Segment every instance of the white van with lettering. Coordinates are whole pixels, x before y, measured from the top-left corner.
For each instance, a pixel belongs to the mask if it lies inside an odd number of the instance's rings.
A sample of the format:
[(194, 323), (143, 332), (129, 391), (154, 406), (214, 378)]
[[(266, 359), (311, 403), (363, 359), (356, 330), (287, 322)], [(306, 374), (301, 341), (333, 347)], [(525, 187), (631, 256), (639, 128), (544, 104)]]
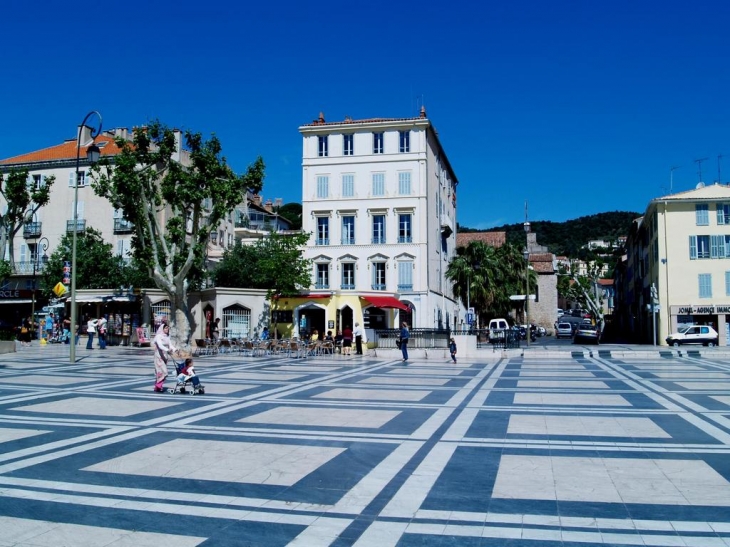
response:
[(505, 336), (506, 330), (509, 329), (509, 324), (506, 319), (499, 318), (501, 319), (494, 319), (490, 320), (489, 325), (489, 339), (490, 343), (495, 343), (495, 342), (504, 340)]

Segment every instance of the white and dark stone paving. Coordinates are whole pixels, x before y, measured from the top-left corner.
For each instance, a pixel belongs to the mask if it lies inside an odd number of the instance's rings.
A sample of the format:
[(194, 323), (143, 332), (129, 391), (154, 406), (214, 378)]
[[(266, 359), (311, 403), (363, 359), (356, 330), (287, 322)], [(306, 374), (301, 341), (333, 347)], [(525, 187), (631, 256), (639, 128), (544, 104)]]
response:
[(230, 354), (199, 358), (195, 364), (207, 392), (201, 396), (153, 393), (152, 351), (127, 348), (90, 351), (80, 347), (75, 365), (68, 362), (68, 346), (23, 348), (0, 358), (0, 547), (264, 546), (407, 547), (459, 545), (467, 547), (730, 546), (730, 365), (726, 359), (691, 354), (632, 358), (630, 352), (562, 353), (547, 360), (538, 354), (506, 357), (486, 350), (483, 357), (451, 364), (444, 359), (414, 360), (405, 367), (398, 358), (329, 356), (299, 359), (278, 356), (247, 357)]

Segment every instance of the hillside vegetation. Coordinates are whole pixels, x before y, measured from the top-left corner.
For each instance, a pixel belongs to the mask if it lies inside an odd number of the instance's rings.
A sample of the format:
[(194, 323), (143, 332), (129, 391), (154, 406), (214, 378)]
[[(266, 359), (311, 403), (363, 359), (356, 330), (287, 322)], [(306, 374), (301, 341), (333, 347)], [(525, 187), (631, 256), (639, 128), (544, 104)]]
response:
[[(622, 211), (615, 211), (596, 214), (562, 222), (544, 221), (531, 221), (531, 231), (537, 233), (537, 243), (548, 247), (549, 251), (559, 256), (566, 256), (570, 258), (586, 258), (586, 251), (581, 249), (587, 243), (594, 240), (615, 241), (618, 237), (627, 235), (632, 222), (639, 217), (641, 213)], [(508, 242), (520, 247), (524, 247), (525, 241), (525, 235), (523, 223), (505, 225), (487, 230), (477, 230), (462, 226), (458, 226), (457, 231), (462, 232), (506, 232)]]

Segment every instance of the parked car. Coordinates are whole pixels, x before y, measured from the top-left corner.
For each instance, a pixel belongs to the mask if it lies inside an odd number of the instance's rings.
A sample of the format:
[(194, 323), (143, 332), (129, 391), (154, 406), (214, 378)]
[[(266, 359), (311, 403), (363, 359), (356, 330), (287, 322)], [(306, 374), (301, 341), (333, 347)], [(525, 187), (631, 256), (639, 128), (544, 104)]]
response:
[(556, 328), (556, 338), (559, 339), (563, 337), (568, 338), (572, 337), (573, 329), (571, 323), (567, 322), (559, 322)]
[(600, 344), (600, 329), (594, 324), (584, 322), (579, 325), (576, 330), (574, 336), (574, 343), (591, 343)]
[(713, 327), (705, 325), (692, 325), (681, 329), (675, 333), (670, 334), (666, 339), (667, 344), (674, 346), (679, 346), (683, 344), (701, 344), (705, 346), (713, 346), (717, 345), (719, 336)]

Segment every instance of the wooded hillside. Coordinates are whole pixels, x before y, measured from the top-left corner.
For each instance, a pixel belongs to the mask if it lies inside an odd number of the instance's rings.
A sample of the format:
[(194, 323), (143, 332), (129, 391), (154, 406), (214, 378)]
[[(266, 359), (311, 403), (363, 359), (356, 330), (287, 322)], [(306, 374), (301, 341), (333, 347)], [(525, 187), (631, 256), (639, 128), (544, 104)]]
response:
[[(632, 222), (641, 216), (641, 213), (622, 211), (614, 211), (596, 214), (562, 222), (542, 221), (531, 221), (531, 230), (537, 234), (537, 243), (548, 247), (549, 251), (559, 256), (563, 255), (572, 258), (583, 258), (586, 250), (580, 251), (582, 247), (590, 241), (596, 240), (615, 241), (618, 237), (627, 235)], [(477, 230), (462, 226), (457, 227), (458, 232), (491, 232), (504, 231), (507, 235), (507, 241), (524, 248), (525, 236), (523, 223), (505, 225), (487, 230)]]

